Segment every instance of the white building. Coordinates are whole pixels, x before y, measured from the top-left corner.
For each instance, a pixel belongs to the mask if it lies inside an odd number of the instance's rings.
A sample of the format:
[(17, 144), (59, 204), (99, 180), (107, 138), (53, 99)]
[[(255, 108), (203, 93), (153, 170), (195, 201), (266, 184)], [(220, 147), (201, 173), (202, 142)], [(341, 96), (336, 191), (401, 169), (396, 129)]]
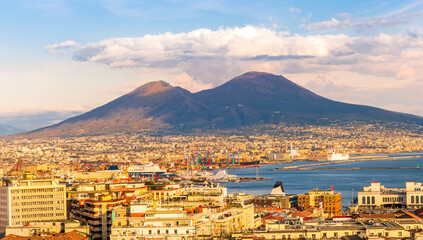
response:
[(66, 219), (66, 188), (65, 184), (61, 184), (56, 180), (49, 179), (47, 180), (16, 180), (6, 182), (6, 186), (0, 186), (0, 234), (4, 234), (7, 226), (21, 226), (30, 222), (43, 221), (53, 221)]
[(401, 206), (405, 206), (409, 208), (419, 208), (423, 207), (423, 187), (421, 183), (410, 181), (408, 181), (405, 188), (387, 188), (380, 184), (380, 182), (372, 182), (370, 186), (364, 187), (358, 194), (358, 207), (365, 208), (375, 208), (384, 207)]

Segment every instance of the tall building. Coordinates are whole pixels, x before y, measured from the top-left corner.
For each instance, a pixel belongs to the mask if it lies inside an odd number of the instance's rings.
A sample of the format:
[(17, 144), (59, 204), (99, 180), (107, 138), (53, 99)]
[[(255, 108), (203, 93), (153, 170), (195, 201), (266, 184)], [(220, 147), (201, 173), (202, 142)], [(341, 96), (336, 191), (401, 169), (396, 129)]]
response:
[(58, 180), (50, 179), (45, 179), (41, 180), (16, 180), (6, 181), (6, 186), (0, 186), (0, 234), (4, 234), (7, 226), (17, 226), (24, 225), (30, 222), (39, 221), (49, 221), (62, 220), (66, 219), (66, 188), (65, 184), (60, 184)]
[(330, 190), (325, 190), (313, 189), (307, 193), (298, 195), (298, 206), (303, 208), (312, 207), (323, 208), (323, 211), (326, 216), (339, 216), (342, 214), (341, 193)]
[(387, 188), (380, 184), (380, 182), (372, 182), (370, 186), (366, 186), (362, 190), (358, 192), (358, 207), (370, 209), (374, 208), (387, 207), (398, 207), (419, 208), (423, 208), (423, 186), (421, 183), (410, 181), (408, 181), (405, 188)]

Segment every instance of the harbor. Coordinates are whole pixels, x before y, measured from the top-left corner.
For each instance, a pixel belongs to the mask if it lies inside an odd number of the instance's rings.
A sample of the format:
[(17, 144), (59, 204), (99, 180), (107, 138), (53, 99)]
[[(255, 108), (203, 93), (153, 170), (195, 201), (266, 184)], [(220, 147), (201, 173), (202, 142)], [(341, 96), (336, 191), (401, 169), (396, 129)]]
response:
[[(302, 167), (307, 166), (309, 162), (297, 162), (267, 165), (263, 165), (258, 168), (259, 176), (274, 179), (270, 181), (246, 182), (236, 182), (220, 183), (228, 188), (228, 192), (243, 192), (257, 195), (270, 193), (270, 189), (276, 181), (282, 181), (286, 192), (292, 194), (300, 194), (312, 188), (329, 189), (332, 185), (335, 190), (341, 192), (342, 196), (342, 206), (349, 206), (352, 200), (352, 196), (364, 186), (370, 182), (379, 181), (384, 183), (393, 187), (401, 187), (403, 182), (410, 181), (423, 181), (421, 169), (416, 168), (417, 165), (423, 166), (423, 156), (411, 158), (398, 158), (376, 161), (351, 161), (338, 165), (327, 165), (321, 168), (310, 171), (275, 171), (273, 170), (288, 167)], [(228, 169), (229, 174), (248, 177), (256, 177), (257, 171), (253, 168)], [(346, 168), (334, 170), (326, 169), (332, 167)], [(404, 157), (400, 154), (396, 154), (392, 157)], [(384, 169), (377, 169), (383, 167)]]

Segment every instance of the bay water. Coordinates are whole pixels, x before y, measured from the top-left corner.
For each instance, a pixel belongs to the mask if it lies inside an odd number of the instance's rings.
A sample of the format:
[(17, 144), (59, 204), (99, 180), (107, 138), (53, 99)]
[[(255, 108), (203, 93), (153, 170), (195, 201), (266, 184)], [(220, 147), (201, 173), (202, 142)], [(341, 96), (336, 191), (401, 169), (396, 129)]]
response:
[(389, 156), (417, 155), (422, 157), (390, 160), (368, 161), (344, 163), (322, 166), (326, 168), (331, 167), (335, 168), (370, 167), (415, 167), (415, 169), (365, 169), (343, 170), (317, 170), (303, 171), (299, 170), (289, 171), (273, 171), (273, 169), (288, 166), (309, 164), (317, 162), (297, 162), (268, 165), (263, 165), (259, 167), (227, 169), (227, 173), (239, 176), (251, 177), (255, 177), (258, 171), (258, 176), (273, 179), (268, 181), (236, 182), (222, 183), (220, 184), (227, 187), (229, 193), (235, 192), (243, 192), (247, 194), (261, 195), (270, 193), (276, 181), (282, 181), (286, 194), (301, 194), (306, 193), (314, 188), (318, 188), (322, 190), (329, 189), (333, 186), (335, 192), (341, 192), (342, 200), (342, 205), (345, 207), (350, 205), (353, 198), (357, 199), (357, 192), (363, 189), (364, 186), (369, 186), (371, 182), (379, 182), (387, 188), (405, 188), (405, 181), (423, 182), (423, 152), (411, 153), (394, 154)]

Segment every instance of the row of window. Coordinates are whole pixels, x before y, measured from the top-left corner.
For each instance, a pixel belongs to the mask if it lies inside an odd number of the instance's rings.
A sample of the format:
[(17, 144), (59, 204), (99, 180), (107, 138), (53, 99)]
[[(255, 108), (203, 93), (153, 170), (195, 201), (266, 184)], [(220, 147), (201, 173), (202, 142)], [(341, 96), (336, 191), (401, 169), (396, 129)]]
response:
[(21, 200), (19, 199), (25, 200), (30, 199), (28, 200), (37, 199), (47, 199), (56, 198), (63, 199), (64, 197), (64, 195), (60, 194), (56, 195), (36, 195), (28, 196), (24, 196), (18, 197), (20, 196), (14, 197), (16, 196), (12, 197), (12, 200)]
[(421, 196), (411, 196), (411, 204), (417, 203), (415, 204), (423, 203), (423, 195)]
[[(171, 230), (167, 229), (163, 231), (159, 230), (154, 231), (152, 230), (148, 230), (148, 234), (158, 234), (156, 235), (165, 234), (172, 234), (172, 231), (174, 235), (175, 234), (183, 234), (183, 232), (182, 230), (174, 229), (173, 231)], [(130, 234), (134, 235), (137, 233), (134, 231), (131, 232), (123, 231), (123, 235), (130, 235)], [(190, 230), (186, 230), (185, 233), (188, 234), (190, 233)], [(116, 233), (118, 233), (117, 231)]]
[(30, 212), (47, 211), (60, 210), (64, 210), (64, 207), (39, 207), (35, 208), (31, 207), (29, 208), (20, 208), (14, 209), (14, 212)]
[(41, 205), (64, 204), (64, 200), (58, 200), (56, 201), (40, 201), (22, 202), (14, 202), (10, 205), (14, 206), (18, 206), (19, 207), (24, 206), (28, 206)]
[(383, 200), (383, 202), (403, 202), (404, 200), (404, 198), (402, 197), (384, 197)]
[(37, 214), (30, 214), (16, 215), (12, 216), (12, 219), (17, 219), (21, 218), (26, 219), (31, 218), (35, 219), (51, 217), (59, 216), (63, 217), (64, 215), (64, 213), (39, 213)]
[[(368, 196), (367, 199), (367, 204), (375, 204), (375, 198), (373, 195), (372, 197)], [(362, 199), (362, 204), (366, 204), (366, 197), (363, 196)]]
[(35, 193), (41, 193), (58, 192), (64, 192), (64, 188), (45, 188), (43, 189), (31, 189), (15, 190), (11, 190), (11, 193), (14, 194), (24, 193), (28, 194)]

